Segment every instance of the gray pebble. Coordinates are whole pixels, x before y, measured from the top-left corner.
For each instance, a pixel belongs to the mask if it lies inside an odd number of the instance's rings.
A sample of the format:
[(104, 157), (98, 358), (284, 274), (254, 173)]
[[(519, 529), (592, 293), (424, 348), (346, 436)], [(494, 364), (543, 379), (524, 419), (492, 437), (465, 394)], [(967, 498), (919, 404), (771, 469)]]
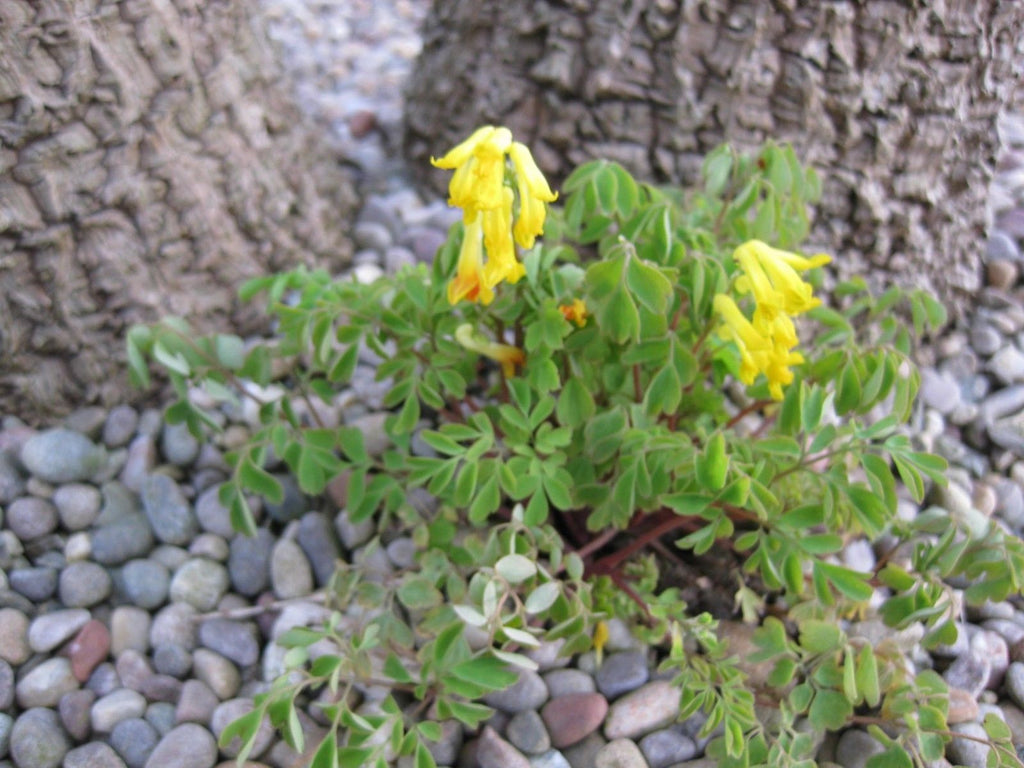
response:
[(146, 482), (156, 465), (157, 455), (156, 445), (153, 436), (146, 434), (139, 434), (128, 446), (125, 464), (120, 474), (120, 479), (126, 487), (137, 493), (142, 492)]
[(193, 618), (197, 612), (189, 603), (176, 603), (163, 607), (153, 619), (149, 633), (149, 642), (152, 647), (158, 647), (165, 644), (178, 644), (190, 650), (194, 649), (196, 644), (196, 627)]
[(460, 724), (453, 720), (446, 720), (440, 723), (441, 729), (441, 738), (436, 742), (426, 741), (426, 747), (434, 759), (437, 765), (455, 765), (458, 759), (459, 752), (463, 743), (463, 733)]
[(647, 768), (647, 764), (641, 751), (634, 741), (622, 738), (610, 741), (597, 752), (594, 759), (594, 768)]
[(994, 230), (989, 235), (986, 245), (986, 252), (985, 257), (987, 261), (999, 260), (1020, 261), (1020, 252), (1014, 239), (1007, 234), (998, 230)]
[(943, 676), (949, 686), (964, 689), (977, 698), (986, 687), (992, 671), (992, 663), (989, 658), (976, 652), (973, 646), (970, 650), (957, 658), (945, 672)]
[(8, 506), (6, 513), (6, 525), (21, 541), (26, 542), (39, 538), (54, 531), (58, 524), (58, 515), (56, 507), (48, 500), (31, 496), (18, 498)]
[(387, 227), (375, 222), (363, 220), (356, 224), (353, 231), (353, 238), (358, 247), (372, 250), (378, 253), (383, 253), (386, 248), (392, 244), (392, 236)]
[(921, 377), (920, 396), (925, 405), (944, 415), (951, 413), (960, 401), (960, 389), (958, 381), (949, 373), (938, 371), (930, 367), (921, 369)]
[(203, 491), (195, 501), (195, 514), (200, 527), (205, 531), (219, 535), (229, 540), (233, 537), (235, 533), (230, 520), (230, 511), (219, 500), (219, 487), (212, 487)]
[(266, 589), (269, 583), (270, 559), (274, 544), (274, 537), (267, 529), (257, 529), (256, 536), (237, 536), (231, 540), (229, 547), (228, 571), (233, 589), (243, 596), (253, 597)]
[(173, 573), (183, 566), (190, 558), (188, 551), (181, 547), (164, 544), (156, 547), (149, 554), (149, 558), (165, 567), (168, 571)]
[(30, 624), (28, 617), (22, 612), (13, 608), (0, 608), (0, 659), (17, 666), (25, 662), (31, 654), (31, 649), (28, 639), (28, 631)]
[(15, 687), (14, 672), (10, 664), (4, 660), (0, 660), (0, 712), (10, 710), (14, 702), (15, 692)]
[(158, 673), (181, 679), (191, 670), (193, 662), (192, 652), (180, 645), (169, 644), (156, 647), (153, 652), (153, 666)]
[(323, 586), (331, 579), (335, 571), (340, 554), (340, 550), (331, 521), (325, 514), (318, 512), (309, 512), (301, 517), (296, 539), (309, 561), (318, 585)]
[(198, 523), (190, 506), (181, 489), (175, 481), (166, 475), (154, 474), (145, 481), (141, 494), (143, 508), (157, 539), (162, 542), (177, 545), (186, 545), (198, 533)]
[(679, 690), (667, 681), (653, 681), (611, 703), (604, 725), (604, 735), (611, 740), (622, 738), (635, 738), (668, 725), (673, 722), (678, 714), (679, 700)]
[(445, 232), (433, 227), (421, 226), (411, 226), (405, 232), (401, 241), (402, 245), (409, 249), (418, 261), (429, 264), (433, 262), (437, 252), (447, 239)]
[(276, 504), (268, 502), (264, 504), (268, 516), (278, 522), (285, 523), (298, 518), (308, 510), (309, 506), (308, 500), (301, 491), (293, 478), (289, 475), (276, 474), (275, 477), (281, 485), (283, 493), (282, 501)]
[(682, 733), (677, 729), (670, 728), (654, 732), (646, 736), (639, 742), (639, 746), (650, 768), (665, 768), (673, 764), (691, 759), (697, 755), (697, 746), (692, 739)]
[(835, 757), (836, 762), (844, 768), (863, 768), (870, 758), (885, 751), (885, 747), (863, 730), (852, 728), (843, 732), (837, 741)]
[(8, 755), (10, 743), (10, 736), (14, 721), (12, 716), (0, 710), (0, 759), (4, 758)]
[(630, 651), (612, 654), (605, 659), (595, 676), (598, 690), (609, 699), (613, 699), (623, 694), (638, 688), (649, 680), (649, 668), (647, 662), (646, 652), (638, 651)]
[(116, 521), (94, 530), (91, 537), (92, 560), (105, 565), (118, 565), (133, 558), (144, 557), (151, 550), (153, 542), (153, 534), (149, 523), (143, 515), (138, 513), (130, 513), (121, 517)]
[(112, 613), (110, 619), (111, 643), (111, 653), (115, 658), (126, 649), (133, 649), (143, 653), (149, 648), (149, 636), (151, 625), (151, 618), (148, 612), (133, 606), (118, 606)]
[(582, 693), (593, 693), (597, 690), (594, 677), (574, 668), (552, 670), (544, 675), (544, 679), (552, 699), (569, 694)]
[(79, 483), (73, 483), (60, 486), (55, 490), (52, 500), (57, 510), (61, 523), (65, 529), (72, 531), (84, 530), (95, 522), (100, 512), (102, 500), (101, 492), (95, 486)]
[(62, 696), (58, 705), (58, 711), (61, 722), (65, 730), (77, 741), (84, 741), (91, 735), (91, 722), (90, 713), (92, 705), (96, 699), (96, 695), (93, 691), (85, 689), (68, 692)]
[(180, 697), (177, 703), (175, 718), (177, 723), (193, 722), (198, 723), (208, 723), (211, 716), (219, 702), (216, 696), (210, 688), (200, 681), (192, 679), (187, 681), (183, 684)]
[(86, 683), (86, 688), (98, 697), (106, 695), (122, 687), (121, 681), (113, 664), (106, 662), (97, 666), (93, 671)]
[(82, 406), (71, 413), (63, 420), (63, 426), (69, 429), (87, 436), (91, 439), (98, 437), (107, 416), (106, 410), (99, 406)]
[(363, 520), (358, 523), (352, 523), (346, 510), (342, 510), (335, 519), (335, 526), (342, 544), (349, 550), (355, 549), (370, 540), (376, 531), (376, 527), (372, 517)]
[(198, 634), (200, 644), (243, 667), (249, 666), (259, 661), (260, 645), (255, 627), (251, 624), (226, 619), (214, 618), (200, 623)]
[(40, 615), (32, 621), (28, 629), (28, 642), (33, 651), (37, 653), (45, 653), (54, 649), (74, 636), (91, 618), (90, 611), (83, 609), (66, 609)]
[(0, 504), (7, 504), (19, 497), (25, 492), (26, 483), (14, 461), (7, 453), (0, 451)]
[(124, 761), (128, 768), (142, 768), (159, 741), (160, 735), (154, 727), (143, 718), (129, 718), (118, 723), (110, 733), (110, 743)]
[(173, 602), (185, 602), (195, 607), (198, 611), (205, 612), (213, 610), (223, 595), (227, 592), (229, 585), (228, 570), (221, 564), (201, 557), (188, 560), (175, 572), (169, 587), (169, 596)]
[(200, 443), (189, 431), (186, 423), (178, 424), (165, 424), (161, 437), (161, 452), (166, 461), (177, 466), (186, 467), (192, 464), (197, 457), (200, 449)]
[(1016, 412), (1024, 408), (1024, 385), (1018, 384), (999, 390), (984, 400), (981, 407), (980, 418), (987, 423)]
[(177, 702), (180, 698), (183, 685), (181, 680), (165, 674), (154, 674), (147, 679), (139, 692), (150, 702)]
[(130, 649), (120, 653), (115, 662), (115, 668), (122, 687), (141, 692), (154, 673), (148, 657), (138, 651)]
[(607, 742), (599, 733), (592, 733), (580, 742), (562, 750), (563, 755), (573, 768), (594, 768), (596, 755)]
[(16, 592), (34, 602), (41, 603), (51, 598), (57, 590), (58, 578), (58, 572), (55, 568), (45, 567), (31, 567), (27, 568), (17, 568), (8, 573), (9, 586)]
[(477, 744), (477, 762), (480, 768), (529, 768), (529, 763), (526, 757), (510, 743), (501, 738), (491, 726), (485, 726)]
[(99, 564), (89, 561), (77, 561), (69, 564), (60, 574), (59, 589), (60, 600), (67, 607), (75, 608), (92, 606), (105, 600), (111, 594), (112, 580), (108, 571)]
[(987, 688), (996, 689), (1001, 682), (1010, 662), (1007, 642), (996, 632), (980, 629), (971, 638), (970, 648), (973, 654), (988, 659), (990, 666), (990, 673), (986, 684)]
[(193, 655), (192, 675), (207, 685), (220, 700), (226, 700), (235, 696), (240, 688), (241, 678), (238, 668), (230, 661), (220, 654), (206, 648), (197, 648)]
[(556, 750), (550, 750), (540, 755), (532, 756), (529, 759), (530, 768), (571, 768), (570, 763), (560, 751)]
[(1004, 678), (1004, 686), (1007, 694), (1011, 700), (1019, 706), (1024, 707), (1024, 663), (1015, 661), (1009, 665)]
[(524, 669), (515, 669), (518, 675), (518, 680), (507, 689), (490, 693), (483, 697), (484, 702), (490, 706), (508, 713), (517, 713), (522, 711), (538, 709), (549, 697), (548, 690), (542, 678), (535, 671)]
[(999, 381), (1005, 385), (1021, 382), (1024, 378), (1024, 354), (1014, 345), (1007, 344), (995, 353), (989, 361), (988, 368)]
[(119, 722), (127, 719), (140, 717), (144, 714), (146, 707), (146, 702), (143, 696), (136, 691), (126, 688), (122, 688), (114, 691), (96, 700), (93, 705), (90, 712), (93, 731), (97, 733), (110, 733)]
[(987, 736), (981, 724), (974, 722), (953, 725), (950, 729), (956, 733), (964, 734), (984, 741), (954, 737), (946, 747), (946, 756), (952, 763), (970, 768), (985, 768), (990, 748), (986, 742)]
[(73, 749), (64, 757), (63, 768), (125, 768), (125, 763), (111, 746), (103, 742), (93, 742)]
[(390, 274), (395, 274), (402, 268), (408, 266), (415, 265), (417, 261), (415, 254), (407, 248), (402, 246), (390, 246), (384, 251), (383, 261), (386, 272)]
[(394, 567), (401, 569), (407, 569), (412, 567), (415, 563), (418, 549), (411, 537), (403, 536), (395, 539), (388, 544), (385, 550)]
[(173, 729), (175, 725), (175, 706), (172, 702), (152, 702), (147, 708), (145, 718), (156, 730), (161, 737), (165, 735)]
[(164, 736), (153, 751), (143, 768), (212, 768), (216, 763), (218, 753), (216, 743), (212, 735), (206, 729), (192, 723), (186, 723), (175, 728)]
[(536, 710), (527, 710), (516, 713), (511, 719), (505, 729), (505, 736), (510, 743), (527, 755), (544, 753), (551, 749), (551, 741), (544, 722)]
[(135, 492), (119, 481), (110, 481), (101, 486), (101, 510), (95, 524), (100, 527), (117, 521), (129, 515), (135, 514), (142, 515), (142, 508), (138, 497)]
[(31, 474), (48, 483), (59, 484), (90, 479), (102, 469), (106, 460), (106, 452), (79, 432), (63, 428), (55, 428), (38, 433), (26, 441), (21, 450), (20, 456), (22, 463)]
[(118, 405), (111, 409), (108, 415), (102, 431), (102, 441), (108, 448), (115, 448), (127, 445), (134, 435), (139, 422), (139, 415), (133, 407), (126, 405)]
[(166, 601), (169, 593), (170, 577), (168, 570), (161, 564), (149, 559), (135, 559), (125, 564), (121, 572), (122, 586), (125, 595), (130, 602), (138, 607), (150, 610), (157, 608)]
[(35, 707), (23, 712), (16, 720), (11, 730), (10, 741), (10, 754), (18, 768), (59, 768), (71, 745), (60, 724), (57, 714), (53, 710)]
[[(213, 733), (218, 739), (225, 728), (232, 722), (253, 710), (253, 702), (249, 699), (236, 698), (222, 702), (214, 711), (211, 717), (210, 726)], [(263, 754), (270, 746), (276, 734), (268, 719), (264, 718), (261, 722), (251, 748), (251, 756), (255, 758)], [(242, 747), (242, 742), (240, 738), (236, 737), (220, 748), (222, 753), (229, 758), (237, 757)]]
[(313, 591), (314, 583), (313, 573), (308, 559), (300, 546), (292, 539), (281, 539), (274, 546), (271, 557), (270, 568), (271, 583), (275, 596), (280, 599), (288, 599), (306, 595)]

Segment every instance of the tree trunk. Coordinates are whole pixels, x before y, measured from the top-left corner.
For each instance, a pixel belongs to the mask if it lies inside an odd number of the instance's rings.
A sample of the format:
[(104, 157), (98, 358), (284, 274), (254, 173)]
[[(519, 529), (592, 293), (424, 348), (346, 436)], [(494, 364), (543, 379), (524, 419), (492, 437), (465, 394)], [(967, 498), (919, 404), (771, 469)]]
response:
[[(724, 140), (747, 150), (770, 138), (792, 142), (801, 158), (819, 167), (825, 184), (812, 239), (814, 246), (834, 252), (839, 270), (931, 286), (950, 299), (978, 288), (986, 227), (986, 195), (998, 148), (996, 121), (1000, 107), (1010, 99), (1024, 60), (1024, 4), (1018, 0), (632, 0), (435, 0), (424, 31), (424, 48), (408, 87), (405, 149), (418, 168), (480, 124), (503, 123), (534, 148), (540, 167), (560, 179), (580, 161), (601, 157), (619, 161), (644, 180), (694, 182), (703, 155)], [(434, 189), (444, 188), (441, 173), (429, 180)]]
[(131, 324), (171, 314), (185, 317), (202, 329), (253, 331), (254, 313), (241, 309), (235, 292), (242, 279), (302, 263), (340, 267), (351, 249), (340, 225), (356, 203), (352, 183), (300, 119), (282, 84), (254, 0), (0, 0), (0, 411), (30, 418), (62, 412), (75, 405), (140, 397), (128, 391), (123, 362), (124, 330)]

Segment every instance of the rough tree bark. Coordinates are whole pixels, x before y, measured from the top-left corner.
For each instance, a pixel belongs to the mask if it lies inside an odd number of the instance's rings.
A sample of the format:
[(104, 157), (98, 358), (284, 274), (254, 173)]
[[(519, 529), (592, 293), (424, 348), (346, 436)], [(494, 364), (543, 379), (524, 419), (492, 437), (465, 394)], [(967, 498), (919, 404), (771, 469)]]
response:
[[(435, 0), (424, 31), (424, 47), (407, 90), (405, 151), (416, 168), (482, 123), (505, 123), (534, 147), (540, 166), (560, 179), (578, 162), (600, 156), (619, 161), (645, 180), (693, 182), (704, 154), (723, 141), (751, 149), (770, 137), (794, 143), (800, 157), (821, 169), (825, 184), (813, 241), (837, 255), (840, 269), (929, 285), (948, 297), (962, 297), (978, 287), (986, 226), (985, 199), (998, 148), (996, 121), (1000, 106), (1009, 101), (1024, 62), (1024, 2), (1009, 0), (651, 0)], [(435, 190), (444, 187), (439, 173), (429, 180)]]
[(254, 317), (236, 304), (235, 291), (244, 278), (304, 262), (337, 267), (345, 262), (351, 247), (340, 225), (355, 203), (352, 183), (303, 121), (282, 84), (253, 0), (0, 0), (0, 411), (34, 418), (89, 402), (109, 403), (139, 394), (128, 391), (122, 362), (123, 332), (132, 323), (172, 314), (189, 318), (198, 328), (252, 331)]

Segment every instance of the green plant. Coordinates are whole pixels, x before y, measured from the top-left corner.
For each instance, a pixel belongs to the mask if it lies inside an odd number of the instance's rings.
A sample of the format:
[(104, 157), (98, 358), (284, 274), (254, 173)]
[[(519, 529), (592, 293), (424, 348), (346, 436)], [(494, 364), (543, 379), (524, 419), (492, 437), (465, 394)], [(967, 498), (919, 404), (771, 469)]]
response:
[[(278, 337), (248, 347), (231, 335), (196, 338), (178, 319), (131, 330), (127, 345), (132, 373), (145, 384), (149, 357), (161, 365), (180, 397), (167, 414), (199, 433), (217, 424), (187, 396), (191, 384), (233, 401), (287, 369), (279, 395), (259, 402), (260, 429), (229, 457), (234, 472), (220, 493), (239, 531), (255, 530), (247, 494), (279, 500), (282, 486), (264, 467), (270, 453), (284, 461), (305, 493), (318, 494), (333, 477), (347, 475), (347, 513), (354, 522), (373, 520), (379, 536), (405, 530), (420, 548), (416, 565), (381, 583), (348, 566), (338, 572), (327, 597), (336, 612), (323, 630), (295, 629), (281, 638), (291, 670), (222, 736), (250, 741), (266, 715), (297, 750), (303, 747), (296, 708), (318, 705), (333, 727), (316, 751), (312, 766), (380, 765), (406, 754), (420, 767), (434, 764), (423, 743), (440, 732), (422, 713), (475, 726), (491, 712), (478, 699), (514, 679), (507, 667), (533, 665), (521, 651), (557, 639), (566, 655), (603, 644), (602, 618), (621, 615), (651, 642), (667, 644), (662, 668), (675, 672), (683, 716), (703, 710), (711, 753), (728, 765), (811, 765), (820, 734), (856, 723), (870, 724), (888, 750), (871, 767), (935, 760), (947, 742), (945, 686), (932, 672), (911, 677), (901, 651), (850, 635), (848, 619), (874, 611), (869, 602), (883, 589), (878, 615), (891, 627), (922, 626), (925, 645), (952, 640), (957, 609), (949, 578), (967, 578), (966, 601), (980, 602), (1020, 593), (1024, 553), (1019, 541), (985, 518), (954, 519), (934, 507), (909, 521), (896, 516), (899, 482), (920, 503), (929, 484), (944, 482), (944, 461), (916, 449), (901, 427), (912, 411), (919, 378), (911, 357), (914, 340), (944, 324), (945, 309), (929, 295), (892, 288), (876, 298), (860, 279), (833, 286), (831, 307), (814, 297), (812, 283), (830, 257), (791, 254), (808, 232), (807, 207), (820, 193), (816, 173), (801, 166), (791, 148), (768, 145), (752, 156), (718, 148), (704, 163), (704, 188), (687, 193), (638, 183), (618, 164), (595, 160), (566, 179), (562, 209), (525, 150), (503, 129), (486, 128), (436, 163), (455, 169), (451, 200), (466, 212), (431, 267), (413, 266), (366, 286), (302, 269), (249, 282), (242, 297), (264, 296)], [(735, 603), (756, 630), (757, 660), (773, 663), (768, 689), (755, 691), (707, 612), (691, 613), (664, 565), (698, 563), (713, 547), (740, 570)], [(317, 401), (329, 402), (353, 375), (361, 346), (381, 357), (377, 378), (390, 380), (387, 449), (371, 454), (358, 428), (316, 424)], [(869, 573), (843, 566), (837, 556), (851, 539), (885, 535), (902, 545)], [(372, 713), (357, 713), (348, 702), (352, 685), (383, 682), (415, 708), (413, 716), (391, 695)], [(423, 488), (438, 501), (432, 512), (411, 505), (408, 488)], [(1000, 762), (1012, 760), (1005, 732), (991, 724)], [(461, 636), (466, 624), (482, 631), (487, 643), (474, 651)], [(354, 602), (372, 608), (356, 626), (340, 611)], [(432, 456), (410, 451), (416, 430)], [(760, 706), (778, 712), (770, 726), (759, 719)]]

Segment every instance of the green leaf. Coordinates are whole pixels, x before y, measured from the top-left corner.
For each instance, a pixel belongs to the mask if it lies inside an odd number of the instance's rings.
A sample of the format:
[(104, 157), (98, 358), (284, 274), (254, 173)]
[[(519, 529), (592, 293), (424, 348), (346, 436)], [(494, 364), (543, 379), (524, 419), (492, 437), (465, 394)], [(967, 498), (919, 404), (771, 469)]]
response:
[(881, 698), (877, 660), (874, 653), (874, 649), (869, 645), (864, 645), (857, 656), (856, 675), (856, 682), (857, 688), (865, 703), (871, 707), (877, 706)]
[(537, 571), (536, 565), (531, 559), (519, 554), (514, 553), (503, 556), (495, 564), (495, 571), (511, 584), (518, 584), (536, 575)]
[(615, 342), (621, 344), (631, 340), (635, 341), (639, 340), (640, 319), (638, 310), (631, 296), (625, 290), (619, 289), (614, 292), (609, 300), (597, 309), (595, 316), (602, 331)]
[(723, 433), (719, 430), (708, 441), (703, 451), (695, 456), (695, 470), (698, 483), (704, 489), (712, 491), (718, 491), (724, 488), (729, 464), (729, 460), (726, 454), (726, 445)]
[[(436, 763), (431, 753), (423, 743), (416, 744), (414, 768), (436, 768)], [(431, 740), (437, 741), (439, 737)], [(427, 725), (426, 722), (421, 725)]]
[(388, 655), (384, 663), (382, 670), (386, 675), (397, 682), (405, 684), (412, 683), (413, 679), (395, 653), (391, 651)]
[(189, 376), (191, 372), (191, 368), (185, 357), (179, 352), (170, 352), (163, 342), (158, 340), (153, 345), (152, 352), (154, 359), (170, 371), (185, 377)]
[(914, 764), (907, 750), (898, 744), (894, 744), (886, 749), (882, 752), (871, 756), (865, 764), (865, 768), (914, 768)]
[(420, 406), (418, 398), (414, 394), (410, 394), (410, 396), (406, 398), (402, 408), (397, 418), (393, 421), (392, 426), (393, 431), (398, 434), (410, 434), (418, 422), (420, 417)]
[(815, 571), (824, 575), (840, 593), (852, 600), (860, 602), (869, 600), (874, 592), (867, 579), (867, 575), (852, 570), (847, 568), (822, 561), (816, 561), (813, 566)]
[(833, 623), (815, 619), (809, 619), (802, 622), (799, 626), (799, 637), (801, 646), (809, 652), (817, 654), (830, 652), (838, 648), (842, 640), (842, 630)]
[(481, 524), (499, 507), (501, 499), (497, 473), (489, 477), (478, 487), (476, 495), (469, 508), (469, 520), (476, 524)]
[(283, 500), (283, 488), (280, 482), (272, 475), (255, 464), (249, 454), (241, 458), (238, 470), (239, 481), (244, 488), (262, 496), (272, 504), (280, 504)]
[(465, 507), (469, 505), (475, 494), (477, 488), (478, 472), (478, 464), (475, 462), (463, 462), (458, 474), (454, 490), (453, 500), (456, 506), (461, 507)]
[(531, 592), (527, 597), (524, 603), (525, 610), (529, 614), (539, 614), (549, 609), (562, 592), (559, 583), (554, 581), (549, 581), (540, 585)]
[(656, 315), (665, 315), (673, 291), (671, 283), (660, 270), (637, 257), (629, 258), (626, 270), (626, 280), (629, 288), (642, 305)]
[(441, 593), (434, 585), (431, 579), (422, 575), (408, 575), (403, 580), (396, 593), (399, 600), (405, 607), (411, 610), (427, 610), (441, 604), (443, 597)]
[(823, 730), (838, 730), (845, 725), (849, 717), (853, 714), (852, 705), (842, 693), (832, 690), (818, 690), (811, 704), (808, 714), (808, 718), (814, 727)]
[(835, 401), (835, 407), (838, 415), (845, 415), (857, 407), (860, 403), (862, 395), (862, 387), (856, 367), (851, 361), (845, 366), (837, 383), (837, 391)]
[(705, 192), (712, 197), (719, 197), (725, 189), (732, 167), (732, 150), (726, 145), (721, 145), (708, 154), (704, 161), (702, 169), (702, 174), (705, 180)]

